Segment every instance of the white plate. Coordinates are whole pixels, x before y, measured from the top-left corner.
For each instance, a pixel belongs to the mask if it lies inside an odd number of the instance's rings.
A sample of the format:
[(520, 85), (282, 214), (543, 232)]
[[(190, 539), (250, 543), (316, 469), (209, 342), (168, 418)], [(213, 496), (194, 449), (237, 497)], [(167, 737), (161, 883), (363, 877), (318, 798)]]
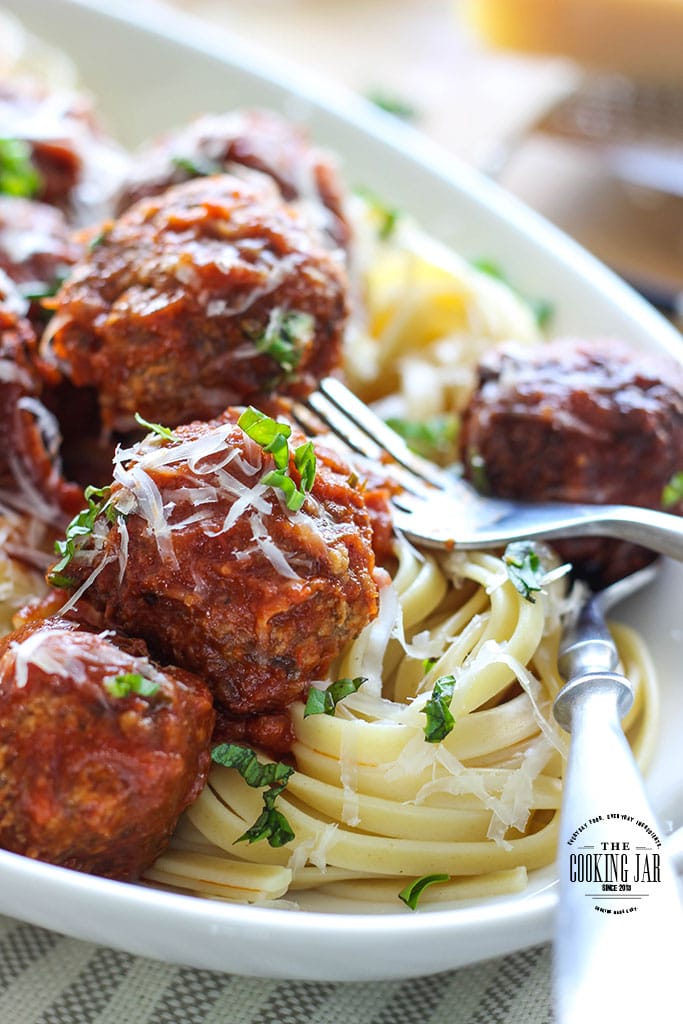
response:
[[(349, 183), (361, 183), (417, 217), (426, 228), (467, 256), (488, 256), (507, 268), (520, 288), (555, 302), (557, 331), (622, 335), (638, 346), (666, 350), (683, 360), (680, 336), (602, 266), (530, 211), (435, 148), (422, 136), (362, 102), (294, 69), (279, 65), (209, 29), (164, 8), (161, 20), (151, 0), (136, 6), (122, 0), (5, 0), (5, 6), (22, 17), (27, 27), (71, 54), (116, 134), (125, 143), (136, 143), (197, 113), (245, 105), (267, 105), (309, 122), (314, 137), (340, 154)], [(199, 967), (261, 976), (335, 980), (367, 980), (428, 974), (504, 953), (550, 938), (556, 897), (551, 870), (535, 873), (527, 894), (420, 912), (376, 913), (340, 900), (317, 909), (299, 911), (241, 906), (175, 895), (86, 876), (0, 851), (0, 911), (75, 936), (148, 956)], [(683, 623), (679, 614), (683, 567), (669, 564), (657, 586), (629, 607), (627, 616), (643, 630), (653, 651), (661, 678), (662, 726), (659, 747), (647, 782), (652, 799), (668, 829), (683, 825), (683, 759), (679, 754), (683, 727), (683, 685), (677, 675), (683, 652)]]

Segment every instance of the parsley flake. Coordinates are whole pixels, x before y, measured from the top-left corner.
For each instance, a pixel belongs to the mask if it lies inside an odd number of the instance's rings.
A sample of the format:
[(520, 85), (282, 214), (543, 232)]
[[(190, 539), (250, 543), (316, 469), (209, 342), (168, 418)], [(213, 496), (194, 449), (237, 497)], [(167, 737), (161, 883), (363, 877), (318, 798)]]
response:
[(348, 678), (342, 678), (332, 683), (323, 691), (313, 686), (309, 691), (304, 713), (304, 718), (314, 715), (321, 714), (334, 715), (337, 704), (346, 697), (353, 693), (357, 692), (361, 685), (367, 681), (367, 677), (357, 677), (352, 679)]
[(365, 201), (373, 218), (377, 223), (377, 236), (382, 241), (386, 241), (391, 238), (402, 214), (397, 208), (390, 207), (370, 190), (362, 186), (356, 188), (355, 192)]
[(408, 885), (398, 894), (400, 899), (412, 910), (416, 910), (419, 899), (425, 889), (433, 885), (450, 881), (450, 875), (436, 873), (434, 874), (426, 875), (416, 879)]
[(103, 512), (110, 522), (114, 522), (118, 512), (109, 504), (111, 492), (110, 486), (99, 488), (90, 486), (85, 489), (84, 496), (88, 506), (77, 514), (67, 526), (64, 540), (55, 541), (54, 551), (60, 557), (58, 562), (48, 571), (47, 580), (50, 585), (62, 588), (71, 588), (76, 581), (64, 573), (86, 538), (92, 534), (96, 520)]
[(271, 847), (280, 847), (294, 839), (294, 833), (284, 814), (275, 808), (275, 800), (285, 787), (294, 769), (279, 762), (261, 763), (252, 749), (233, 743), (223, 743), (213, 749), (211, 755), (213, 761), (223, 766), (236, 769), (249, 786), (256, 788), (266, 787), (263, 797), (263, 810), (252, 826), (234, 842), (246, 841), (252, 843), (266, 839)]
[(37, 194), (42, 184), (42, 180), (31, 159), (31, 146), (21, 139), (0, 138), (0, 193), (16, 197), (31, 198)]
[(220, 164), (200, 155), (195, 157), (176, 155), (171, 158), (171, 163), (174, 168), (192, 177), (199, 177), (215, 175), (221, 173), (222, 169)]
[(683, 470), (675, 473), (663, 489), (661, 497), (662, 505), (666, 508), (670, 508), (676, 505), (679, 501), (683, 500)]
[(156, 695), (160, 689), (159, 684), (155, 683), (138, 673), (124, 673), (104, 680), (104, 686), (111, 696), (118, 698), (123, 698), (133, 693), (142, 696), (150, 697)]
[(450, 710), (450, 706), (456, 683), (454, 675), (445, 675), (440, 677), (435, 681), (431, 695), (421, 712), (426, 715), (427, 720), (424, 729), (425, 738), (426, 742), (434, 743), (439, 742), (446, 738), (452, 730), (455, 724), (455, 720)]
[(539, 328), (545, 328), (553, 316), (554, 310), (554, 304), (546, 299), (525, 296), (511, 284), (502, 268), (496, 262), (486, 258), (471, 260), (473, 267), (483, 273), (500, 281), (508, 286), (530, 309)]
[(380, 109), (404, 121), (413, 121), (417, 119), (418, 113), (414, 105), (404, 98), (381, 89), (377, 89), (369, 92), (366, 96), (368, 100)]
[(137, 423), (148, 430), (150, 432), (166, 440), (177, 440), (177, 435), (169, 428), (158, 423), (150, 422), (145, 419), (137, 412), (136, 412), (134, 417)]
[(535, 603), (534, 592), (540, 592), (547, 572), (535, 547), (531, 542), (524, 541), (509, 544), (505, 550), (503, 557), (508, 576), (517, 591), (531, 603)]

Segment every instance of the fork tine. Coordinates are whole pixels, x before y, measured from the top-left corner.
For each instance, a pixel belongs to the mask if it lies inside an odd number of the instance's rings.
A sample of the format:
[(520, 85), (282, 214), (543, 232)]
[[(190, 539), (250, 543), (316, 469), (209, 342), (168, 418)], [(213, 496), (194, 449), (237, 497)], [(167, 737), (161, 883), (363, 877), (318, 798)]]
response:
[(341, 425), (335, 433), (343, 431), (342, 436), (346, 438), (349, 422), (354, 429), (353, 433), (370, 442), (369, 447), (356, 449), (374, 459), (381, 458), (384, 453), (388, 454), (415, 478), (441, 490), (449, 489), (449, 479), (447, 474), (434, 464), (414, 453), (397, 433), (393, 430), (339, 381), (328, 376), (319, 382), (318, 391), (309, 396), (308, 403), (334, 430), (334, 421)]

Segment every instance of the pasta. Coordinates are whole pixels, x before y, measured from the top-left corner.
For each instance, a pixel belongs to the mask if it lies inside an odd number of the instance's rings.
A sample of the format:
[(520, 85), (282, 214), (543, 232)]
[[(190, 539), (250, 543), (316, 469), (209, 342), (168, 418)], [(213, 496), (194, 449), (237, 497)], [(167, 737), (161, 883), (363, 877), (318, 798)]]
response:
[[(170, 848), (145, 875), (149, 881), (208, 896), (260, 902), (305, 897), (305, 891), (398, 907), (398, 894), (409, 880), (436, 874), (442, 880), (424, 891), (425, 902), (484, 897), (524, 890), (530, 870), (550, 864), (555, 857), (567, 736), (555, 725), (550, 708), (561, 684), (556, 657), (563, 616), (577, 595), (567, 597), (561, 576), (530, 601), (512, 585), (501, 557), (490, 553), (428, 555), (398, 537), (392, 574), (382, 591), (379, 616), (345, 652), (327, 680), (315, 684), (323, 690), (333, 678), (365, 678), (365, 682), (330, 714), (305, 715), (303, 704), (294, 705), (296, 769), (276, 801), (296, 837), (281, 848), (240, 841), (261, 810), (261, 792), (249, 787), (235, 770), (215, 765), (204, 793), (188, 811)], [(366, 398), (388, 400), (406, 416), (459, 411), (471, 386), (471, 369), (484, 347), (509, 336), (533, 343), (540, 335), (528, 308), (510, 290), (434, 244), (407, 222), (385, 245), (363, 235), (375, 214), (368, 206), (358, 208), (367, 322), (355, 325), (347, 340), (346, 368), (356, 390)], [(638, 757), (645, 763), (652, 750), (656, 718), (654, 675), (647, 651), (631, 629), (614, 627), (624, 668), (636, 687), (636, 701), (624, 725)], [(437, 679), (455, 679), (450, 710), (456, 722), (441, 742), (425, 741), (425, 710)]]

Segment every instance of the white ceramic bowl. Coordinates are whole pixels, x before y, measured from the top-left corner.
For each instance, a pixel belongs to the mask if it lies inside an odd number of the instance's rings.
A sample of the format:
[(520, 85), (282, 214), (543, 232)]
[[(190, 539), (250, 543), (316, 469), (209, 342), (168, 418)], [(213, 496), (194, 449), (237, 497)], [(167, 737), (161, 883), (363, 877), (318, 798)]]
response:
[[(512, 198), (436, 148), (423, 136), (363, 102), (297, 69), (279, 64), (207, 27), (148, 2), (136, 5), (124, 0), (5, 0), (4, 6), (21, 17), (28, 28), (71, 55), (118, 139), (132, 145), (197, 113), (247, 105), (269, 106), (308, 123), (315, 139), (339, 153), (348, 182), (366, 186), (413, 215), (436, 236), (468, 256), (487, 256), (506, 268), (520, 289), (552, 300), (557, 311), (554, 325), (558, 332), (620, 335), (639, 347), (665, 350), (683, 361), (683, 346), (679, 334), (592, 257)], [(340, 900), (303, 911), (239, 906), (182, 896), (82, 875), (0, 851), (0, 911), (75, 936), (144, 955), (194, 966), (260, 976), (336, 980), (364, 980), (423, 975), (498, 955), (550, 938), (556, 898), (553, 870), (534, 873), (526, 894), (418, 912), (375, 913)], [(683, 568), (669, 563), (655, 588), (627, 608), (624, 617), (638, 624), (652, 647), (661, 679), (662, 729), (658, 750), (648, 778), (649, 793), (667, 829), (683, 824), (683, 767), (679, 738), (683, 733), (683, 688), (677, 674), (683, 652), (683, 624), (679, 612)]]

